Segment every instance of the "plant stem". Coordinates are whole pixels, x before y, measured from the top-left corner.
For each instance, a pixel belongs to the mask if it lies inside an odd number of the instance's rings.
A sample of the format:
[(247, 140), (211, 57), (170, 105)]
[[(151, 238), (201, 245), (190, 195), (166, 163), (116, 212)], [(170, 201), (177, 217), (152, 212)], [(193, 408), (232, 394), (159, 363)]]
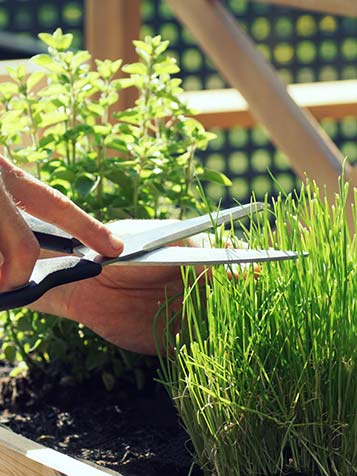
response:
[(35, 361), (25, 349), (17, 335), (16, 331), (11, 318), (11, 312), (9, 311), (5, 311), (6, 319), (6, 326), (10, 331), (11, 336), (12, 340), (15, 344), (22, 358), (29, 368), (35, 368), (39, 369), (43, 371), (43, 370), (39, 364)]
[[(190, 195), (190, 189), (192, 184), (192, 180), (193, 172), (192, 174), (193, 166), (193, 160), (195, 152), (195, 146), (196, 145), (192, 144), (189, 149), (188, 157), (185, 172), (184, 197), (185, 196), (186, 197)], [(186, 207), (182, 205), (181, 201), (180, 208), (180, 212), (179, 217), (181, 220), (184, 216), (186, 209)]]

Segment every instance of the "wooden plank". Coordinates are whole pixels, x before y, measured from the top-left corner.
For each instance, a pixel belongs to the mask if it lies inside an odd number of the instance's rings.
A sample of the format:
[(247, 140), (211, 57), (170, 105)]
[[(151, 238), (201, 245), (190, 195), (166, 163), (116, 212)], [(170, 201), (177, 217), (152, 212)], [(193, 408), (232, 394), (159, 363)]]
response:
[[(227, 81), (240, 92), (247, 102), (253, 115), (268, 130), (273, 141), (287, 156), (292, 166), (303, 180), (306, 176), (314, 179), (322, 188), (326, 187), (327, 196), (332, 200), (339, 189), (338, 178), (341, 174), (344, 157), (332, 141), (308, 112), (301, 109), (290, 96), (270, 64), (268, 64), (247, 35), (237, 24), (234, 17), (227, 12), (220, 0), (179, 0), (166, 0), (172, 10), (187, 27)], [(350, 164), (345, 163), (345, 178), (357, 184), (357, 171)]]
[(336, 15), (349, 16), (357, 16), (357, 0), (257, 0), (263, 3), (279, 5), (286, 7), (291, 7), (315, 11), (328, 13)]
[[(308, 109), (318, 121), (325, 118), (343, 119), (348, 116), (357, 116), (357, 80), (342, 80), (338, 81), (297, 84), (292, 84), (287, 87), (289, 94), (300, 107)], [(238, 125), (245, 127), (254, 127), (257, 123), (255, 117), (251, 114), (248, 104), (242, 95), (236, 89), (227, 89), (196, 91), (188, 91), (181, 94), (181, 98), (194, 110), (198, 112), (196, 118), (202, 122), (206, 128), (216, 127), (229, 128)]]
[[(121, 58), (125, 64), (137, 61), (137, 55), (131, 41), (139, 39), (141, 24), (141, 16), (140, 14), (141, 0), (85, 0), (85, 39), (86, 47), (90, 52), (94, 59), (107, 59), (116, 60)], [(136, 98), (136, 91), (132, 88), (122, 91), (120, 97), (120, 104), (119, 108), (125, 108), (131, 106)]]
[(77, 460), (52, 449), (47, 448), (20, 435), (14, 433), (4, 427), (0, 427), (0, 476), (106, 476), (110, 475), (115, 476), (121, 476), (120, 474), (107, 469), (103, 469), (91, 463), (90, 464)]

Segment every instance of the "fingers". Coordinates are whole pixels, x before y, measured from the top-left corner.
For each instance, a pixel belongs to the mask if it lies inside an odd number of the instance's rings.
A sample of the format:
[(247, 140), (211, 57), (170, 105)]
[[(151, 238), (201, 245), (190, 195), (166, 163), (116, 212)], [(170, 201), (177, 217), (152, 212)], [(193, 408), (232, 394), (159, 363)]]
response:
[(11, 198), (7, 192), (0, 176), (0, 291), (4, 291), (13, 288), (18, 287), (27, 283), (32, 272), (33, 267), (39, 255), (39, 246), (37, 241), (32, 233), (18, 212)]
[(62, 194), (58, 191), (42, 183), (22, 170), (12, 165), (2, 157), (0, 157), (0, 167), (5, 185), (15, 200), (24, 210), (40, 219), (59, 227), (75, 237), (81, 241), (86, 245), (101, 254), (108, 256), (117, 256), (121, 252), (123, 247), (122, 242), (111, 233), (105, 226), (95, 219), (87, 214)]

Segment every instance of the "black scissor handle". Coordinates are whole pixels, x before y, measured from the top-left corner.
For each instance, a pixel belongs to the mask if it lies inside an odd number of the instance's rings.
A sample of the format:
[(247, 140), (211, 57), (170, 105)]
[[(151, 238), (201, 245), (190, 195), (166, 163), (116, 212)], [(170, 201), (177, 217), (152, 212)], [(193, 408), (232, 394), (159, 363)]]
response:
[(28, 305), (38, 299), (49, 290), (59, 285), (65, 284), (96, 276), (102, 271), (102, 267), (100, 263), (72, 256), (38, 260), (35, 266), (29, 283), (22, 287), (6, 292), (0, 293), (0, 311), (12, 309)]
[(82, 244), (81, 242), (54, 225), (48, 223), (36, 218), (21, 210), (20, 211), (22, 216), (34, 234), (39, 243), (40, 247), (44, 249), (72, 254), (74, 252), (74, 248)]

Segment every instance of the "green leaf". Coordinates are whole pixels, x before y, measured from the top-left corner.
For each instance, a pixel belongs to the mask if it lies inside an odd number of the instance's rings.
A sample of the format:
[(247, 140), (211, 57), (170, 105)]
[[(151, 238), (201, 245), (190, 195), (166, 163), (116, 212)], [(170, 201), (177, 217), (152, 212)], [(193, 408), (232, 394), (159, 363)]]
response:
[(122, 63), (122, 59), (120, 59), (116, 61), (104, 60), (105, 61), (96, 60), (97, 69), (99, 73), (104, 79), (108, 79), (112, 78), (113, 75), (118, 72)]
[(27, 86), (28, 90), (30, 90), (36, 85), (44, 78), (45, 74), (46, 73), (42, 72), (38, 71), (39, 72), (35, 72), (30, 75), (27, 80)]
[(26, 155), (26, 157), (28, 162), (37, 162), (46, 159), (48, 156), (48, 152), (46, 151), (35, 150), (30, 152)]
[(86, 196), (94, 189), (98, 182), (98, 178), (92, 175), (87, 173), (88, 174), (83, 174), (76, 178), (75, 182), (74, 183), (74, 189), (82, 196)]
[(124, 66), (122, 69), (125, 72), (129, 74), (134, 74), (143, 75), (147, 74), (147, 67), (142, 63), (137, 62), (135, 63), (129, 64)]
[(40, 127), (47, 127), (68, 120), (69, 117), (67, 113), (63, 112), (59, 112), (55, 111), (57, 112), (51, 112), (44, 114), (40, 123)]
[(48, 134), (48, 135), (41, 137), (41, 139), (39, 141), (39, 146), (42, 148), (44, 148), (55, 141), (55, 137), (51, 134)]
[(87, 105), (88, 110), (92, 112), (98, 116), (102, 116), (104, 114), (105, 110), (100, 104), (96, 103), (89, 102)]
[(127, 144), (124, 140), (117, 138), (119, 137), (113, 137), (109, 136), (105, 138), (105, 144), (108, 148), (119, 151), (125, 153), (127, 152)]
[(30, 331), (33, 329), (32, 325), (32, 321), (29, 315), (23, 315), (25, 316), (21, 316), (16, 322), (16, 325), (18, 330), (24, 332)]
[(104, 371), (102, 373), (102, 380), (107, 391), (111, 391), (114, 388), (116, 381), (115, 377), (111, 373)]
[(159, 46), (162, 42), (162, 40), (161, 35), (155, 35), (154, 37), (150, 37), (150, 36), (145, 37), (145, 41), (152, 44), (155, 48), (159, 47)]
[(108, 135), (111, 131), (111, 125), (107, 124), (109, 125), (95, 125), (93, 128), (94, 133), (100, 135), (100, 136), (104, 136)]
[(91, 55), (88, 51), (84, 50), (81, 50), (73, 54), (72, 61), (71, 59), (70, 65), (73, 70), (76, 70), (85, 63), (91, 59)]
[(18, 94), (19, 90), (18, 86), (16, 83), (12, 82), (4, 82), (2, 83), (1, 84), (0, 91), (0, 95), (1, 95), (6, 98), (9, 99), (16, 94)]
[(128, 109), (126, 110), (114, 113), (113, 115), (116, 119), (128, 122), (136, 123), (138, 120), (138, 113), (137, 109)]
[(40, 338), (36, 338), (34, 341), (33, 345), (30, 347), (29, 352), (33, 352), (39, 348), (39, 347), (43, 345), (44, 341), (43, 339), (43, 335), (42, 335), (38, 337)]
[(134, 40), (133, 43), (136, 48), (137, 49), (141, 50), (148, 54), (151, 54), (152, 49), (151, 45), (150, 45), (146, 42), (139, 40)]
[(23, 79), (25, 78), (27, 73), (24, 65), (21, 65), (16, 68), (16, 72), (18, 79), (22, 80)]
[(231, 180), (224, 174), (218, 171), (210, 169), (205, 169), (199, 176), (200, 180), (204, 180), (222, 185), (227, 186), (231, 186), (232, 184)]
[(117, 60), (112, 62), (111, 64), (111, 68), (112, 74), (114, 74), (118, 72), (122, 64), (122, 60), (120, 59)]
[(38, 35), (42, 42), (43, 42), (50, 47), (56, 50), (60, 51), (64, 51), (68, 49), (71, 45), (73, 40), (73, 34), (63, 34), (62, 29), (58, 27), (52, 35), (47, 33), (41, 33)]
[(69, 193), (71, 190), (71, 185), (68, 181), (60, 179), (56, 179), (56, 177), (54, 180), (52, 179), (49, 184), (54, 188), (58, 190), (64, 194), (65, 195), (69, 195)]
[(107, 354), (100, 350), (94, 348), (89, 350), (89, 352), (85, 362), (85, 366), (87, 370), (93, 370), (99, 368), (101, 368), (103, 365), (107, 360)]
[(119, 97), (117, 93), (113, 91), (112, 91), (107, 94), (103, 96), (100, 100), (100, 104), (105, 107), (107, 107), (116, 103)]
[(4, 353), (6, 359), (11, 363), (12, 363), (15, 361), (16, 357), (16, 348), (14, 344), (6, 343), (8, 344), (4, 344), (2, 349)]
[(111, 77), (112, 73), (111, 68), (111, 64), (110, 60), (105, 60), (103, 61), (99, 60), (95, 60), (96, 66), (97, 64), (97, 69), (99, 73), (104, 79), (108, 79)]
[(9, 375), (10, 377), (15, 378), (21, 375), (22, 376), (26, 375), (27, 366), (25, 362), (21, 360), (20, 364), (12, 369)]
[(56, 338), (50, 342), (50, 344), (48, 347), (48, 351), (52, 359), (62, 359), (65, 355), (68, 349), (68, 347), (67, 343), (64, 339), (60, 338)]
[(52, 175), (53, 178), (62, 179), (66, 181), (71, 182), (75, 180), (75, 172), (74, 174), (73, 170), (69, 169), (64, 166), (60, 166), (53, 170)]
[(55, 48), (55, 41), (52, 34), (47, 33), (40, 33), (38, 36), (41, 41), (47, 45), (51, 47)]
[(113, 167), (109, 168), (104, 174), (105, 177), (112, 182), (124, 188), (122, 189), (132, 189), (133, 185), (131, 177), (126, 173), (117, 168)]
[[(52, 83), (54, 84), (50, 84), (42, 89), (41, 88), (40, 95), (43, 97), (49, 96), (53, 96), (56, 100), (60, 95), (64, 95), (68, 93), (68, 89), (64, 85), (56, 83)], [(51, 97), (49, 100), (52, 99)]]
[(155, 73), (160, 74), (175, 74), (179, 72), (180, 68), (178, 67), (174, 58), (172, 58), (156, 64), (154, 65), (154, 69)]
[(155, 49), (156, 56), (161, 54), (165, 51), (166, 51), (169, 45), (169, 41), (167, 40), (163, 41), (161, 41), (161, 42)]
[(46, 54), (39, 54), (31, 58), (31, 62), (41, 66), (46, 66), (50, 64), (54, 63), (54, 61), (52, 57), (50, 55)]
[(59, 64), (55, 62), (55, 61), (50, 55), (46, 54), (39, 54), (30, 59), (32, 60), (31, 61), (38, 65), (43, 67), (50, 71), (52, 71), (56, 73), (59, 73), (63, 71), (63, 67)]

